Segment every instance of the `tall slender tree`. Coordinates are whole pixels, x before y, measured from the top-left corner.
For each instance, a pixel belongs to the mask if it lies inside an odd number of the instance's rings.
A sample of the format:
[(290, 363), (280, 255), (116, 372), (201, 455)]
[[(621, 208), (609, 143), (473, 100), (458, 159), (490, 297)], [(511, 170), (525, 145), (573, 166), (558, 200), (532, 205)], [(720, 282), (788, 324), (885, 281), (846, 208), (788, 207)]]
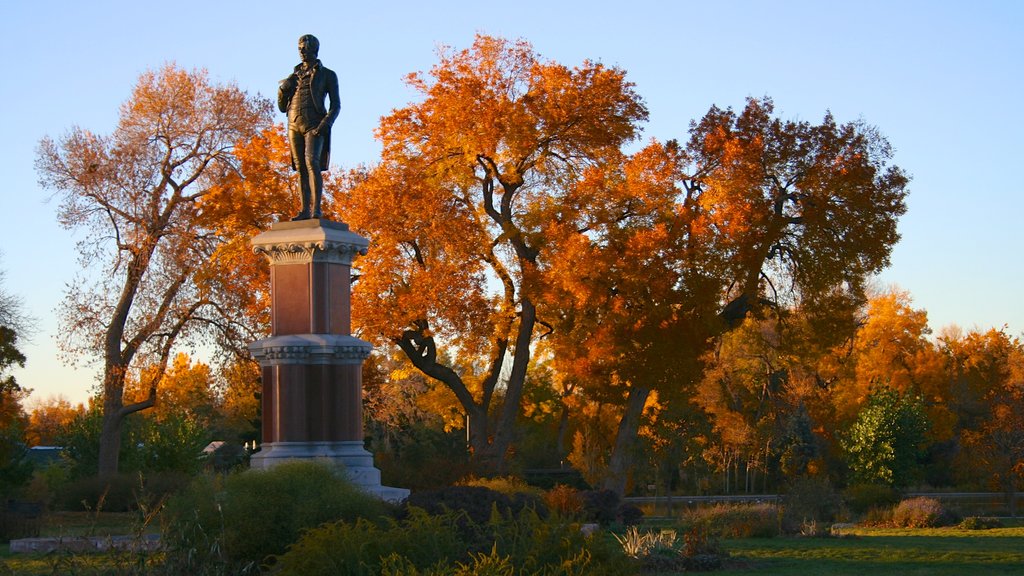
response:
[[(83, 274), (69, 285), (63, 307), (63, 349), (71, 355), (99, 358), (102, 364), (103, 425), (100, 444), (99, 474), (108, 475), (117, 472), (122, 423), (128, 415), (153, 406), (158, 386), (174, 348), (181, 338), (198, 338), (215, 333), (230, 334), (235, 312), (219, 304), (213, 285), (199, 281), (209, 257), (223, 240), (202, 219), (201, 201), (239, 170), (231, 151), (237, 142), (250, 138), (269, 125), (270, 103), (230, 85), (213, 84), (204, 71), (185, 71), (172, 64), (144, 73), (120, 111), (119, 121), (111, 135), (101, 135), (76, 127), (58, 140), (42, 139), (36, 163), (41, 182), (59, 197), (58, 221), (65, 227), (85, 232), (79, 248)], [(125, 379), (141, 362), (158, 368), (147, 373), (148, 398), (126, 405), (124, 395)]]

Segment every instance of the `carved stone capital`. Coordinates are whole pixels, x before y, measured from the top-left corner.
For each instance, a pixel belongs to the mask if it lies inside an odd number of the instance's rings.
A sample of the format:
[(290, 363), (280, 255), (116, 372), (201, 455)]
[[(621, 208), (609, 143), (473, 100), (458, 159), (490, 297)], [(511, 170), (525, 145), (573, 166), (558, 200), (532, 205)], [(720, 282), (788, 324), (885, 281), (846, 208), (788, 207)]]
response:
[(372, 344), (349, 335), (327, 334), (300, 334), (276, 336), (254, 342), (249, 345), (250, 354), (263, 366), (294, 364), (311, 365), (323, 365), (359, 364), (368, 357), (372, 350)]
[(251, 240), (254, 252), (265, 256), (272, 266), (279, 264), (303, 264), (315, 262), (335, 263), (350, 266), (356, 255), (362, 255), (367, 253), (369, 243), (367, 239), (350, 231), (346, 224), (322, 220), (313, 219), (291, 222), (279, 222), (273, 225), (270, 231), (259, 234)]

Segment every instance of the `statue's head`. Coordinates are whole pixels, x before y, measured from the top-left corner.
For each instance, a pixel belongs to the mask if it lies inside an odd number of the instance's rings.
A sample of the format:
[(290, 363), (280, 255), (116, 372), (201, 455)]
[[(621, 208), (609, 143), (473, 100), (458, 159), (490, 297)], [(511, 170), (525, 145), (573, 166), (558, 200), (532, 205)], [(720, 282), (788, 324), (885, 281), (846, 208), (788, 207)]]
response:
[(319, 42), (317, 38), (310, 34), (300, 36), (298, 44), (299, 51), (303, 61), (311, 62), (317, 58), (319, 47)]

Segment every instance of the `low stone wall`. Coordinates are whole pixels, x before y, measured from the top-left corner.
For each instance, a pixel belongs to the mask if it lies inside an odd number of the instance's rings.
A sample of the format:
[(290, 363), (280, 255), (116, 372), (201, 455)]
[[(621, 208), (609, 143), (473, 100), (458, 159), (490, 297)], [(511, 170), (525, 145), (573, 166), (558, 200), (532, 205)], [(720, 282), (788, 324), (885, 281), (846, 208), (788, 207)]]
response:
[(11, 553), (45, 553), (57, 551), (63, 551), (84, 553), (114, 550), (143, 551), (155, 551), (159, 549), (161, 544), (159, 535), (154, 534), (141, 537), (134, 536), (80, 537), (67, 537), (57, 538), (51, 537), (27, 538), (11, 540), (9, 549)]

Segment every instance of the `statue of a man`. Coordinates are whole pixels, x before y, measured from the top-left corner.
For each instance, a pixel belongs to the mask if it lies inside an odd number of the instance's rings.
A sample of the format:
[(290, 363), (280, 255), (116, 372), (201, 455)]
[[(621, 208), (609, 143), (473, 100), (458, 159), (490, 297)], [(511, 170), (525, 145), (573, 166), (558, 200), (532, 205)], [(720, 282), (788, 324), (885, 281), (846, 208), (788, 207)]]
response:
[[(322, 65), (318, 58), (319, 42), (313, 35), (305, 35), (299, 38), (298, 47), (302, 62), (295, 67), (293, 73), (280, 82), (278, 94), (278, 107), (288, 115), (288, 139), (290, 144), (292, 167), (299, 172), (302, 205), (301, 210), (292, 220), (302, 220), (312, 218), (321, 218), (321, 202), (323, 186), (322, 171), (327, 171), (329, 164), (330, 138), (331, 127), (339, 113), (339, 86), (336, 74)], [(331, 100), (329, 108), (325, 107), (324, 98)]]

